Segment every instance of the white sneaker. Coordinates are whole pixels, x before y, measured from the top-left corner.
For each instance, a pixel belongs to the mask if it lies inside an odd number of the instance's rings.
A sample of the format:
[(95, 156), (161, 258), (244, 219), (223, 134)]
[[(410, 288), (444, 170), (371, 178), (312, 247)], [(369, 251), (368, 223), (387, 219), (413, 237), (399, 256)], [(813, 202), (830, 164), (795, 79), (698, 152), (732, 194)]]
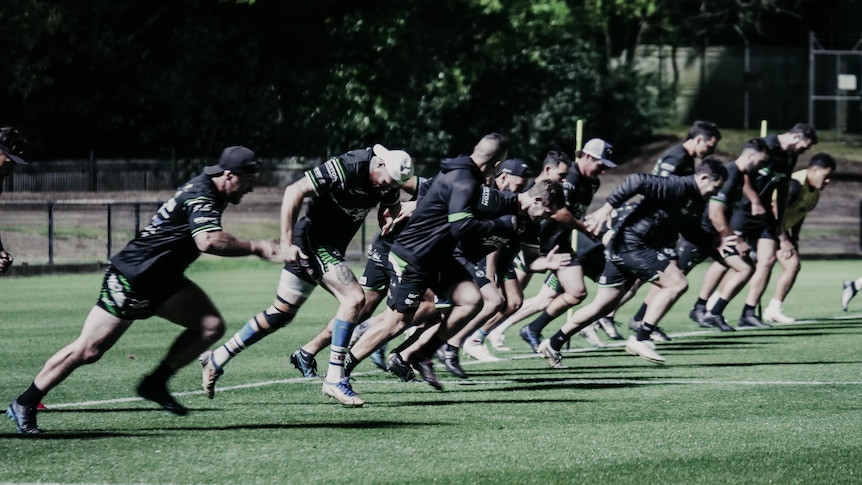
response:
[(499, 332), (493, 331), (488, 334), (486, 341), (497, 351), (507, 352), (512, 350), (511, 348), (505, 345), (505, 335)]
[(360, 407), (364, 405), (364, 401), (360, 398), (351, 387), (349, 378), (347, 377), (338, 382), (334, 383), (324, 380), (322, 388), (323, 394), (335, 399), (345, 406), (352, 407)]
[(483, 342), (478, 342), (480, 341), (470, 338), (463, 344), (462, 349), (465, 354), (479, 361), (486, 362), (493, 362), (500, 361), (501, 359), (491, 354)]
[(562, 369), (567, 368), (562, 363), (562, 357), (561, 353), (550, 346), (550, 339), (544, 339), (537, 348), (537, 353), (543, 355), (548, 361), (550, 367), (557, 369)]
[(605, 345), (601, 340), (596, 330), (596, 325), (598, 324), (593, 323), (581, 330), (578, 334), (585, 339), (588, 343), (594, 347), (599, 348), (603, 348)]
[(202, 366), (202, 387), (204, 390), (206, 395), (209, 399), (213, 399), (216, 382), (223, 373), (224, 372), (222, 368), (216, 366), (212, 358), (213, 351), (206, 351), (200, 355), (199, 360)]
[(779, 307), (768, 306), (764, 311), (763, 316), (764, 321), (774, 322), (784, 324), (794, 323), (796, 319), (783, 314), (783, 309)]
[(665, 359), (656, 352), (654, 343), (648, 340), (640, 341), (633, 335), (628, 338), (625, 347), (626, 352), (657, 364), (665, 364)]
[(844, 281), (843, 284), (842, 298), (841, 301), (842, 308), (846, 313), (850, 300), (856, 295), (857, 291), (855, 285), (855, 281)]
[(600, 328), (606, 333), (609, 338), (616, 340), (623, 340), (623, 337), (619, 333), (616, 327), (615, 321), (609, 317), (601, 317), (597, 322)]

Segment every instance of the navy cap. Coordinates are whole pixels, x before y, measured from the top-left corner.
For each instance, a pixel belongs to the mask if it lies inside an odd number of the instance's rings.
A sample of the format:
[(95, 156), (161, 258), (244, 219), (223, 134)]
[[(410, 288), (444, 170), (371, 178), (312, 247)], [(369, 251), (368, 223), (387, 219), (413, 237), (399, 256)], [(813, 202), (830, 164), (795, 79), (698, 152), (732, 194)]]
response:
[(253, 151), (243, 146), (231, 146), (224, 149), (219, 160), (218, 164), (204, 167), (203, 172), (208, 175), (218, 175), (226, 171), (239, 174), (251, 174), (260, 172), (260, 165)]

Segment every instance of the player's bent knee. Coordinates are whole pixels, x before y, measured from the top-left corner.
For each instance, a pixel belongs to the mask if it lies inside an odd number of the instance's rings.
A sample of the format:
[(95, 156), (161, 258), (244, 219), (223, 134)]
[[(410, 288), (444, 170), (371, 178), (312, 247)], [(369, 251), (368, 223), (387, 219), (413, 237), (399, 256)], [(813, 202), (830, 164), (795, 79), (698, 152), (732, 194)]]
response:
[(272, 306), (260, 314), (259, 315), (266, 323), (268, 327), (274, 331), (287, 325), (292, 319), (295, 314), (295, 311), (287, 312), (273, 306)]

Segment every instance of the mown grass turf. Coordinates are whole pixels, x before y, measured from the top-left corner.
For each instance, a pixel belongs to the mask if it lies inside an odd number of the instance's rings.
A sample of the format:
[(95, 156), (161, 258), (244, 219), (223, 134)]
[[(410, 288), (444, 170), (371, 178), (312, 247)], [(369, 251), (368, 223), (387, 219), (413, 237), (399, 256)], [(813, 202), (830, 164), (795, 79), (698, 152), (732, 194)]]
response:
[[(335, 307), (331, 296), (319, 289), (289, 327), (260, 342), (230, 363), (212, 402), (202, 395), (198, 364), (182, 369), (171, 382), (172, 389), (192, 411), (188, 417), (174, 417), (135, 397), (137, 380), (155, 366), (180, 328), (158, 319), (137, 322), (101, 362), (80, 369), (44, 399), (51, 410), (38, 416), (46, 433), (36, 440), (18, 436), (8, 419), (0, 430), (0, 482), (105, 483), (620, 483), (858, 483), (862, 477), (862, 357), (862, 299), (852, 301), (850, 314), (839, 309), (840, 281), (857, 277), (862, 266), (855, 261), (808, 262), (784, 309), (805, 323), (723, 334), (699, 329), (686, 316), (699, 286), (703, 267), (691, 274), (692, 287), (661, 324), (675, 341), (658, 345), (668, 364), (660, 367), (625, 354), (619, 344), (592, 351), (576, 335), (564, 361), (568, 369), (552, 370), (509, 330), (509, 344), (515, 349), (502, 362), (487, 364), (464, 359), (470, 380), (453, 379), (437, 366), (446, 390), (439, 393), (423, 383), (404, 384), (365, 362), (356, 371), (354, 385), (368, 404), (360, 409), (345, 409), (322, 397), (319, 381), (300, 379), (287, 358), (331, 317)], [(48, 356), (73, 339), (96, 296), (102, 276), (88, 275), (0, 279), (0, 330), (0, 396), (6, 403), (26, 387)], [(188, 275), (207, 290), (227, 318), (230, 334), (271, 301), (280, 267), (249, 260), (203, 260)], [(640, 301), (636, 299), (617, 316), (623, 326)], [(735, 300), (725, 313), (733, 326), (741, 304)], [(328, 353), (317, 357), (323, 370)]]

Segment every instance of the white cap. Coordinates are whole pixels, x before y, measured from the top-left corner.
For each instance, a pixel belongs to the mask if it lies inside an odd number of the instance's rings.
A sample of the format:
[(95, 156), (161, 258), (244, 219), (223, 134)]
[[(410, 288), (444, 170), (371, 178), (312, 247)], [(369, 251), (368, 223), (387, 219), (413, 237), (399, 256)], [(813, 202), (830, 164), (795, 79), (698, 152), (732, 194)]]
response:
[(612, 152), (612, 145), (600, 138), (592, 138), (584, 146), (581, 151), (599, 160), (601, 160), (602, 164), (609, 168), (616, 168), (618, 165), (607, 158)]
[(374, 154), (383, 160), (387, 170), (396, 185), (401, 185), (410, 179), (414, 173), (414, 168), (411, 157), (406, 151), (400, 150), (390, 150), (379, 144), (375, 144), (372, 149)]

